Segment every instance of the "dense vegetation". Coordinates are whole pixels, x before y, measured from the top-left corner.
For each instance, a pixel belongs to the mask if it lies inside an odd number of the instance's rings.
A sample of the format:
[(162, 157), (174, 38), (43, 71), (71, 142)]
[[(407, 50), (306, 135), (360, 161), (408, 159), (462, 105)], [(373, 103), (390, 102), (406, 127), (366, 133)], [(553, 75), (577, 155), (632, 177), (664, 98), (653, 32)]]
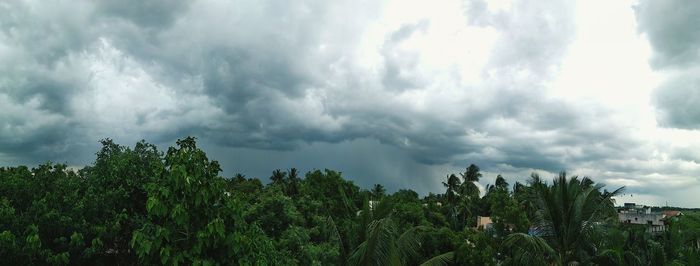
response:
[[(23, 166), (0, 168), (0, 263), (6, 265), (72, 264), (77, 265), (113, 264), (236, 265), (641, 265), (698, 265), (698, 251), (700, 247), (700, 217), (690, 213), (674, 221), (666, 233), (652, 236), (640, 228), (619, 224), (612, 199), (620, 190), (608, 191), (588, 178), (568, 177), (563, 173), (548, 183), (534, 173), (527, 183), (510, 184), (500, 175), (481, 198), (476, 183), (481, 176), (478, 166), (470, 165), (462, 174), (446, 176), (444, 194), (429, 194), (422, 198), (413, 190), (401, 190), (389, 195), (381, 185), (365, 190), (342, 178), (341, 173), (331, 170), (307, 172), (303, 177), (295, 169), (273, 171), (268, 184), (238, 174), (229, 178), (221, 177), (218, 162), (208, 159), (192, 138), (185, 138), (163, 153), (154, 146), (142, 141), (130, 149), (105, 139), (93, 164), (77, 171), (69, 169), (65, 165), (48, 163), (31, 169)], [(493, 229), (475, 229), (477, 216), (491, 216), (494, 222)]]

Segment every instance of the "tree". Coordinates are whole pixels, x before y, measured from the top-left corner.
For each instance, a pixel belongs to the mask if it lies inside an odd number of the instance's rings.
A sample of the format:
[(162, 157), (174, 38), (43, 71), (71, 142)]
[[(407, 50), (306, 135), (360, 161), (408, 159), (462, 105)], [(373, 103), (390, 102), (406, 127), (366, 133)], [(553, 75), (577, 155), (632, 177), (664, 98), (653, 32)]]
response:
[(364, 241), (356, 247), (349, 257), (348, 261), (350, 265), (407, 265), (408, 261), (418, 254), (419, 245), (419, 232), (425, 228), (419, 226), (415, 226), (401, 232), (392, 217), (393, 213), (393, 202), (389, 199), (384, 199), (372, 210), (362, 210), (365, 215), (371, 214), (371, 219), (364, 232)]
[(618, 195), (624, 188), (620, 188), (612, 192), (601, 192), (602, 184), (594, 184), (587, 176), (580, 180), (576, 176), (568, 179), (563, 171), (554, 181), (551, 186), (541, 185), (534, 186), (537, 197), (537, 211), (534, 223), (537, 230), (535, 236), (521, 233), (510, 234), (504, 243), (521, 253), (515, 257), (526, 257), (530, 255), (539, 253), (541, 258), (553, 254), (550, 259), (560, 265), (567, 265), (571, 263), (580, 263), (583, 259), (593, 254), (586, 254), (583, 245), (598, 224), (612, 221), (617, 216), (610, 216), (615, 211), (612, 197)]
[(339, 244), (340, 257), (339, 262), (345, 263), (350, 251), (361, 241), (362, 234), (357, 232), (358, 225), (355, 220), (362, 205), (367, 203), (361, 196), (360, 189), (351, 182), (343, 179), (341, 173), (327, 169), (324, 171), (316, 170), (306, 173), (306, 178), (302, 181), (301, 188), (301, 197), (299, 197), (297, 207), (304, 215), (307, 224), (318, 224), (318, 220), (320, 219), (333, 221), (334, 237)]
[(480, 168), (474, 164), (470, 164), (469, 168), (468, 166), (465, 172), (461, 174), (461, 175), (465, 182), (478, 182), (480, 177), (482, 177), (482, 175), (480, 172)]
[(519, 205), (516, 199), (512, 197), (508, 190), (508, 184), (502, 176), (498, 175), (494, 185), (487, 188), (488, 191), (486, 196), (482, 200), (488, 207), (490, 211), (490, 216), (494, 224), (494, 228), (496, 235), (500, 238), (512, 232), (527, 232), (529, 225), (529, 221), (526, 213)]
[(466, 240), (454, 253), (454, 261), (456, 265), (496, 265), (496, 254), (488, 238), (486, 233), (470, 230)]
[[(84, 194), (85, 213), (87, 221), (91, 224), (100, 226), (93, 231), (85, 234), (87, 240), (105, 244), (94, 245), (96, 256), (105, 256), (102, 260), (128, 264), (137, 263), (136, 253), (132, 252), (129, 244), (133, 231), (143, 226), (143, 221), (147, 215), (146, 206), (147, 194), (146, 185), (161, 175), (164, 169), (163, 155), (155, 146), (142, 140), (135, 145), (133, 149), (116, 144), (110, 139), (104, 139), (100, 141), (102, 148), (97, 153), (97, 158), (93, 164), (80, 170), (80, 174), (86, 181), (87, 188)], [(114, 254), (123, 254), (118, 257)]]
[(275, 169), (270, 177), (270, 181), (271, 180), (273, 184), (283, 185), (287, 176), (287, 172), (285, 172), (279, 169)]
[(382, 200), (380, 199), (384, 196), (386, 191), (384, 187), (380, 184), (375, 184), (372, 189), (371, 192), (373, 200)]
[(458, 223), (457, 217), (458, 215), (458, 204), (460, 199), (459, 194), (459, 190), (461, 182), (457, 176), (453, 174), (447, 176), (447, 182), (443, 182), (443, 184), (446, 188), (445, 197), (448, 209), (447, 214), (454, 228), (456, 228)]
[(296, 197), (299, 193), (300, 185), (300, 179), (298, 176), (298, 170), (295, 168), (291, 168), (288, 173), (288, 183), (286, 188), (285, 189), (285, 194), (292, 197)]
[[(669, 230), (660, 234), (649, 234), (644, 227), (618, 223), (612, 198), (622, 190), (608, 191), (588, 178), (567, 178), (563, 172), (551, 183), (545, 183), (536, 173), (525, 183), (515, 183), (511, 192), (506, 178), (497, 175), (495, 182), (486, 186), (485, 196), (481, 198), (477, 182), (481, 176), (478, 166), (470, 165), (461, 175), (448, 175), (444, 183), (446, 192), (422, 197), (412, 189), (402, 189), (388, 195), (381, 184), (362, 189), (333, 170), (313, 170), (300, 179), (297, 169), (275, 170), (268, 185), (263, 185), (259, 179), (236, 174), (231, 178), (220, 178), (220, 166), (196, 146), (195, 138), (187, 137), (163, 153), (143, 140), (132, 147), (121, 146), (108, 139), (103, 140), (94, 162), (76, 172), (65, 164), (44, 163), (35, 167), (0, 167), (0, 265), (131, 265), (135, 264), (238, 265), (617, 265), (698, 265), (700, 258), (700, 216), (694, 210), (666, 220)], [(494, 223), (493, 229), (480, 230), (469, 228), (475, 215), (489, 215)]]
[(266, 233), (270, 237), (274, 239), (279, 238), (281, 234), (291, 226), (302, 225), (302, 217), (291, 198), (285, 195), (276, 187), (269, 187), (260, 196), (258, 200), (250, 209), (246, 216), (248, 222), (253, 223), (257, 223)]
[(165, 169), (162, 175), (147, 186), (148, 198), (146, 205), (148, 215), (143, 227), (134, 232), (131, 244), (143, 264), (181, 264), (206, 265), (225, 261), (238, 264), (271, 263), (275, 258), (272, 243), (257, 226), (246, 224), (243, 215), (243, 204), (225, 193), (223, 178), (217, 176), (221, 169), (217, 161), (209, 161), (204, 152), (196, 147), (195, 138), (190, 137), (177, 141), (178, 147), (169, 149), (165, 158)]
[(460, 199), (457, 208), (457, 212), (459, 217), (456, 228), (459, 229), (468, 224), (475, 224), (476, 220), (476, 215), (478, 206), (480, 190), (476, 184), (481, 176), (480, 170), (478, 166), (472, 164), (464, 171), (466, 172), (460, 174), (463, 179), (462, 183), (459, 187), (459, 191)]
[(225, 180), (226, 184), (226, 190), (230, 193), (238, 198), (249, 202), (257, 198), (262, 191), (263, 190), (263, 186), (259, 179), (255, 178), (246, 178), (244, 174), (237, 173), (231, 178)]

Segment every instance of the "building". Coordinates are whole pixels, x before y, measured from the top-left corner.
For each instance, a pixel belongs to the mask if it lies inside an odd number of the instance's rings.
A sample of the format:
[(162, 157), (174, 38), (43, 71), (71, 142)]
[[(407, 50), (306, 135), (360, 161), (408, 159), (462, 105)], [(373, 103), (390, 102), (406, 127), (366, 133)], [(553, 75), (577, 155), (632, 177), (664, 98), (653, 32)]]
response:
[[(369, 200), (368, 202), (368, 206), (370, 211), (374, 211), (377, 206), (379, 206), (380, 201), (374, 200)], [(356, 216), (360, 216), (362, 212), (362, 210), (359, 210), (356, 212)]]
[(665, 210), (667, 211), (662, 211), (666, 219), (678, 216), (682, 216), (684, 214), (680, 211), (674, 210)]
[(486, 230), (491, 228), (493, 227), (493, 223), (490, 217), (487, 217), (477, 216), (477, 223), (476, 228), (478, 229), (482, 229)]
[(625, 203), (623, 208), (618, 209), (618, 216), (621, 223), (629, 224), (646, 225), (647, 227), (647, 232), (654, 233), (658, 233), (666, 231), (666, 226), (665, 219), (666, 215), (661, 212), (652, 212), (651, 208), (643, 205), (637, 205), (633, 203)]

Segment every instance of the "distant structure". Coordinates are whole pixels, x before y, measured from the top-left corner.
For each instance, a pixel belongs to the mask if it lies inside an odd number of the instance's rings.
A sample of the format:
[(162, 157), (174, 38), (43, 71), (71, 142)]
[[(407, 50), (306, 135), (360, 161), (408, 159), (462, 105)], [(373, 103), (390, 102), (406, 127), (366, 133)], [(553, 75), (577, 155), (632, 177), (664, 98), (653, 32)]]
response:
[(643, 225), (647, 225), (647, 232), (654, 233), (660, 233), (666, 231), (669, 218), (678, 216), (683, 214), (679, 211), (652, 212), (651, 206), (637, 205), (634, 203), (624, 203), (624, 207), (618, 208), (618, 215), (620, 223)]
[[(375, 200), (369, 200), (368, 202), (368, 206), (370, 211), (374, 211), (377, 206), (379, 205), (379, 201)], [(360, 216), (363, 210), (359, 210), (356, 212), (356, 216)]]
[(477, 216), (477, 223), (476, 228), (479, 229), (483, 230), (487, 230), (493, 227), (493, 223), (490, 217)]
[(368, 201), (369, 209), (373, 211), (379, 204), (379, 201), (377, 200), (371, 200), (369, 202)]
[(667, 211), (663, 211), (663, 213), (665, 217), (667, 220), (674, 217), (682, 216), (684, 214), (680, 211), (676, 210), (665, 210)]

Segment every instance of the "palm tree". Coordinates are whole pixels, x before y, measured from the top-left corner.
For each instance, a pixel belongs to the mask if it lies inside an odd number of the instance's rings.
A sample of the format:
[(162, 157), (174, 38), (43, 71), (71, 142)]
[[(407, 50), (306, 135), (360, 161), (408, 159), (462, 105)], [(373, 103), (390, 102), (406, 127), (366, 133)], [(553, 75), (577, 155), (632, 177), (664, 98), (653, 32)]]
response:
[(595, 255), (589, 258), (584, 264), (613, 265), (666, 265), (666, 257), (661, 244), (653, 239), (651, 235), (645, 232), (644, 228), (628, 228), (622, 230), (614, 228), (600, 228), (594, 231), (589, 239), (588, 244), (589, 253)]
[(460, 199), (459, 194), (460, 189), (461, 191), (461, 183), (459, 179), (456, 175), (452, 174), (447, 176), (447, 182), (442, 184), (447, 188), (445, 195), (448, 207), (448, 217), (451, 219), (453, 227), (457, 227), (458, 204)]
[(409, 229), (403, 232), (398, 232), (395, 222), (389, 217), (372, 221), (368, 227), (366, 240), (357, 247), (349, 257), (349, 265), (407, 265), (409, 259), (415, 257), (418, 253), (419, 244), (418, 235), (422, 228), (417, 226)]
[(464, 173), (459, 173), (464, 180), (460, 187), (459, 192), (462, 197), (467, 197), (471, 200), (479, 197), (480, 192), (478, 186), (474, 183), (479, 181), (479, 179), (482, 175), (478, 166), (471, 164)]
[(459, 223), (456, 229), (460, 229), (467, 224), (467, 218), (477, 212), (477, 204), (479, 200), (480, 191), (476, 183), (482, 175), (478, 166), (471, 164), (464, 173), (459, 173), (464, 180), (459, 189), (460, 198), (458, 206)]
[(460, 194), (464, 197), (469, 197), (470, 200), (472, 200), (479, 197), (480, 192), (478, 187), (475, 182), (479, 182), (479, 179), (482, 175), (478, 166), (472, 164), (466, 169), (465, 173), (459, 173), (463, 179), (463, 183), (460, 187)]
[(457, 201), (458, 192), (461, 182), (457, 176), (453, 174), (447, 176), (447, 182), (442, 182), (443, 184), (447, 189), (445, 194), (446, 196), (447, 203), (451, 205), (456, 205)]
[(286, 194), (290, 196), (295, 196), (299, 193), (300, 185), (300, 179), (298, 176), (298, 170), (295, 168), (291, 168), (288, 173), (288, 182), (287, 186), (285, 190)]
[(477, 165), (472, 164), (466, 169), (465, 173), (460, 174), (465, 181), (466, 182), (478, 182), (480, 177), (483, 175), (480, 173), (480, 169)]
[(496, 179), (493, 187), (499, 189), (503, 190), (508, 191), (508, 187), (509, 185), (505, 178), (499, 174)]
[(372, 196), (374, 200), (380, 200), (384, 195), (386, 191), (384, 187), (380, 184), (375, 184), (372, 189), (371, 192)]
[(593, 230), (597, 225), (611, 221), (614, 217), (614, 203), (612, 197), (621, 193), (624, 187), (619, 188), (612, 192), (599, 191), (604, 185), (595, 183), (586, 177), (580, 180), (575, 176), (567, 180), (566, 173), (562, 172), (554, 181), (551, 187), (535, 181), (532, 186), (536, 195), (536, 212), (534, 224), (537, 231), (532, 235), (519, 233), (509, 235), (504, 242), (504, 246), (511, 249), (514, 255), (514, 260), (522, 262), (527, 259), (532, 259), (534, 254), (539, 254), (539, 258), (545, 258), (552, 262), (561, 265), (580, 262), (583, 258), (593, 254), (585, 254), (583, 246)]
[(409, 260), (417, 255), (420, 243), (418, 236), (425, 228), (421, 226), (412, 227), (400, 233), (396, 223), (392, 220), (393, 204), (389, 198), (383, 198), (375, 208), (371, 209), (365, 207), (361, 214), (364, 226), (361, 238), (362, 242), (357, 246), (348, 258), (349, 265), (407, 265)]
[(271, 180), (273, 184), (280, 184), (285, 181), (283, 180), (286, 178), (287, 174), (286, 172), (279, 170), (281, 169), (278, 169), (274, 170), (270, 179)]

